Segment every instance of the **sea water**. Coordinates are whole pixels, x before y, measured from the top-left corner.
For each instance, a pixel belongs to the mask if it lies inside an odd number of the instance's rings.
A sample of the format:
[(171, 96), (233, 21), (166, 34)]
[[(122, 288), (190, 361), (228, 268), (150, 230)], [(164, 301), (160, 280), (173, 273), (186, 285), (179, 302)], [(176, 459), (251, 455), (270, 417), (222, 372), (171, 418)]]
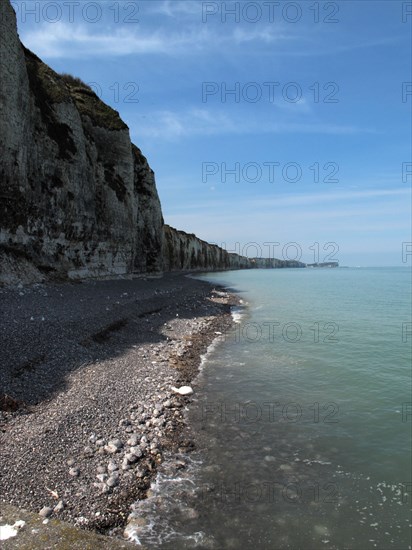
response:
[(197, 448), (179, 475), (168, 473), (167, 467), (156, 483), (152, 498), (143, 504), (139, 513), (149, 519), (150, 528), (142, 531), (141, 542), (151, 548), (277, 549), (402, 550), (411, 548), (411, 436), (412, 416), (411, 393), (411, 271), (406, 268), (306, 269), (251, 270), (200, 275), (204, 279), (232, 289), (242, 299), (244, 306), (237, 310), (235, 327), (215, 344), (206, 357), (195, 387), (195, 398), (187, 413), (194, 430)]

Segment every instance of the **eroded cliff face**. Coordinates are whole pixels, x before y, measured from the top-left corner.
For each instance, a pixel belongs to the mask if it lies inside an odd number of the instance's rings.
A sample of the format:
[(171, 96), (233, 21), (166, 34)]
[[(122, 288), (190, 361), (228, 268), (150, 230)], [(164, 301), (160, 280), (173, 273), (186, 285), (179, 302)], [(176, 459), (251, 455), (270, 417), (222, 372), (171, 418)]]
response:
[(256, 269), (291, 268), (306, 267), (306, 264), (295, 260), (284, 260), (273, 258), (248, 258), (234, 253), (230, 253), (216, 245), (212, 245), (198, 238), (196, 235), (187, 233), (166, 225), (164, 226), (163, 261), (164, 271), (193, 271), (198, 270), (209, 271), (239, 269)]
[(165, 271), (219, 270), (230, 269), (241, 269), (253, 267), (251, 261), (247, 258), (231, 253), (215, 245), (210, 244), (196, 237), (196, 235), (177, 230), (165, 224), (164, 228), (163, 263)]
[(99, 100), (92, 90), (77, 79), (65, 78), (57, 74), (21, 44), (17, 34), (15, 14), (8, 0), (1, 0), (0, 7), (0, 260), (4, 280), (16, 278), (40, 279), (46, 275), (84, 277), (162, 270), (161, 252), (163, 220), (153, 172), (139, 149), (131, 143), (128, 128), (116, 112)]

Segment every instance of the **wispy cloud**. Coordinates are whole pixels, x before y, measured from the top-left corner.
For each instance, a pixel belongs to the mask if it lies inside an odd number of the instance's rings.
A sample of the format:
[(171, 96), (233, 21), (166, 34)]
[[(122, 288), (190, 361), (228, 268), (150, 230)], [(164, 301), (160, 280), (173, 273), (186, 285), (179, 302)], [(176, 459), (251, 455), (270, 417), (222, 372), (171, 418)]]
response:
[(161, 2), (152, 2), (150, 5), (150, 9), (151, 13), (163, 15), (172, 18), (179, 18), (183, 15), (190, 16), (197, 16), (201, 19), (203, 7), (202, 2), (197, 1), (177, 0), (165, 0)]
[(304, 58), (311, 57), (325, 57), (336, 56), (353, 52), (374, 48), (393, 46), (399, 47), (405, 40), (401, 37), (388, 37), (370, 41), (363, 41), (355, 42), (352, 37), (347, 37), (344, 43), (341, 37), (342, 44), (332, 42), (327, 48), (323, 47), (320, 37), (317, 42), (314, 38), (302, 33), (300, 39), (305, 42), (306, 48), (299, 47), (283, 49), (279, 54), (283, 56)]
[[(354, 213), (356, 207), (362, 207), (367, 206), (369, 210), (376, 212), (376, 207), (373, 201), (376, 200), (385, 208), (385, 204), (389, 206), (388, 199), (394, 199), (398, 205), (400, 200), (406, 205), (404, 201), (411, 196), (411, 190), (406, 188), (396, 188), (394, 189), (374, 189), (358, 191), (348, 190), (332, 190), (329, 192), (321, 192), (315, 193), (309, 192), (292, 194), (288, 193), (284, 194), (274, 194), (252, 198), (238, 195), (237, 202), (239, 206), (243, 204), (244, 207), (251, 211), (260, 213), (265, 210), (273, 212), (276, 209), (307, 207), (308, 206), (317, 205), (328, 218), (330, 213), (332, 217), (339, 212), (349, 216)], [(222, 201), (220, 197), (215, 199), (211, 199), (207, 202), (202, 201), (201, 207), (215, 210)], [(200, 206), (195, 203), (185, 203), (185, 205), (180, 205), (177, 211), (182, 212), (186, 210), (191, 211)], [(312, 208), (308, 215), (315, 218), (320, 214)], [(330, 204), (336, 205), (339, 204), (339, 209), (330, 210)], [(384, 209), (379, 213), (384, 214)]]
[[(206, 136), (230, 134), (316, 134), (339, 135), (350, 135), (362, 133), (374, 133), (375, 129), (363, 128), (353, 125), (343, 125), (318, 122), (272, 122), (266, 118), (252, 117), (247, 118), (243, 113), (237, 118), (227, 112), (221, 111), (195, 108), (191, 108), (183, 112), (165, 111), (153, 112), (135, 122), (140, 136), (159, 139), (172, 140), (197, 136)], [(132, 127), (134, 121), (129, 121)]]
[(322, 244), (335, 241), (339, 245), (341, 253), (361, 247), (368, 249), (374, 244), (378, 250), (386, 241), (387, 248), (396, 251), (402, 249), (400, 235), (404, 234), (406, 240), (410, 232), (410, 221), (409, 210), (410, 190), (401, 188), (392, 190), (344, 191), (317, 193), (301, 193), (294, 196), (287, 195), (253, 198), (236, 195), (230, 197), (230, 206), (222, 199), (211, 200), (182, 209), (176, 207), (165, 214), (166, 223), (194, 232), (207, 240), (220, 243), (226, 242), (229, 248), (235, 248), (235, 243), (241, 243), (242, 246), (253, 241), (261, 244), (276, 241), (282, 244), (293, 241), (298, 242), (310, 254), (309, 246), (316, 241)]
[(21, 36), (23, 43), (42, 57), (51, 58), (73, 58), (120, 56), (143, 54), (188, 55), (198, 52), (214, 52), (224, 47), (246, 45), (252, 42), (260, 42), (264, 44), (281, 40), (290, 40), (290, 36), (280, 34), (276, 29), (269, 27), (258, 29), (243, 30), (236, 28), (229, 32), (223, 33), (204, 25), (187, 25), (184, 30), (172, 31), (168, 28), (158, 27), (151, 31), (142, 31), (142, 27), (130, 29), (125, 26), (114, 29), (110, 25), (103, 29), (101, 24), (96, 32), (94, 27), (83, 24), (74, 25), (63, 21), (52, 24), (44, 24), (37, 28), (22, 32)]

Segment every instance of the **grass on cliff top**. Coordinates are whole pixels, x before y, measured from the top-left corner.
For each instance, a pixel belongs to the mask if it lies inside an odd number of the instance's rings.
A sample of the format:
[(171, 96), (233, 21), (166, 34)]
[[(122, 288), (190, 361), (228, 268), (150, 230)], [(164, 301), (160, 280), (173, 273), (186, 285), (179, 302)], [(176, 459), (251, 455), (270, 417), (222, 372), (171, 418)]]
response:
[(65, 83), (69, 85), (71, 87), (78, 87), (82, 89), (86, 89), (92, 92), (92, 88), (82, 80), (78, 77), (76, 77), (68, 73), (61, 73), (59, 76), (63, 79)]
[(103, 102), (99, 98), (88, 85), (78, 78), (66, 73), (60, 75), (54, 71), (32, 52), (23, 46), (26, 59), (26, 64), (33, 91), (42, 94), (44, 100), (47, 104), (48, 111), (52, 107), (53, 103), (59, 103), (68, 102), (72, 99), (81, 115), (88, 115), (95, 125), (111, 130), (123, 130), (128, 128), (126, 124), (120, 118), (119, 113)]
[(37, 95), (40, 93), (47, 99), (50, 104), (66, 102), (70, 101), (70, 92), (61, 80), (58, 74), (53, 71), (49, 66), (44, 63), (32, 52), (23, 46), (26, 60), (26, 67), (33, 93)]
[(111, 130), (121, 130), (129, 128), (120, 118), (119, 113), (103, 102), (95, 93), (90, 86), (85, 83), (79, 78), (63, 72), (60, 77), (65, 83), (70, 91), (70, 94), (81, 114), (89, 116), (95, 125)]

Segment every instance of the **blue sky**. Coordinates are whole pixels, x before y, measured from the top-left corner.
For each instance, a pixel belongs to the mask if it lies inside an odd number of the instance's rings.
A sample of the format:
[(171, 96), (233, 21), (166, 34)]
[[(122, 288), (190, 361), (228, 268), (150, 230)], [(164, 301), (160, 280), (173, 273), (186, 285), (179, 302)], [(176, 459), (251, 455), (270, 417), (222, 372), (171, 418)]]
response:
[(18, 1), (14, 1), (21, 41), (58, 72), (70, 72), (91, 84), (102, 99), (118, 110), (130, 129), (132, 139), (142, 150), (154, 170), (166, 223), (232, 250), (254, 256), (300, 257), (305, 262), (337, 258), (341, 265), (411, 265), (411, 255), (402, 263), (402, 243), (411, 241), (411, 140), (412, 73), (411, 68), (412, 3), (393, 0), (322, 2), (204, 2), (197, 0), (104, 1)]

